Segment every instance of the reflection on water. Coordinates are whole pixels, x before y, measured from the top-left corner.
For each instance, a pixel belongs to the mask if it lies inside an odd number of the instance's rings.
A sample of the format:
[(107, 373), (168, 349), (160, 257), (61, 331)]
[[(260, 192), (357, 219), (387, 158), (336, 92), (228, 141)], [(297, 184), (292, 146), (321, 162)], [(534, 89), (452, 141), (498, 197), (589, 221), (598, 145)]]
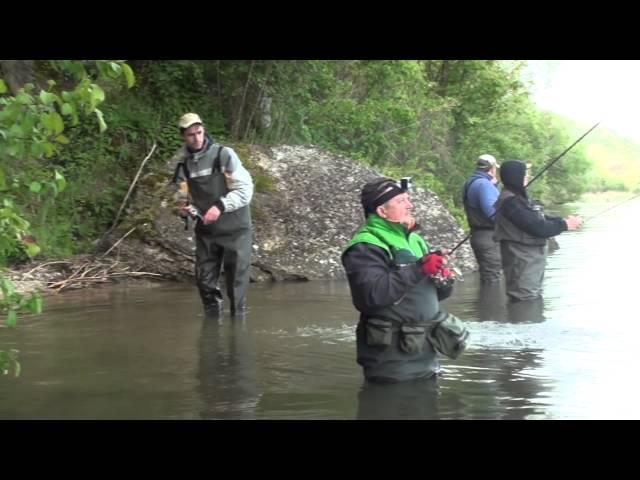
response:
[[(442, 307), (468, 321), (471, 334), (469, 350), (457, 360), (443, 360), (443, 375), (436, 379), (385, 386), (365, 384), (355, 358), (355, 326), (357, 318), (345, 281), (252, 285), (248, 297), (249, 311), (244, 321), (232, 321), (227, 313), (219, 322), (204, 320), (196, 290), (192, 285), (164, 284), (152, 287), (114, 287), (76, 292), (46, 298), (43, 316), (23, 318), (16, 330), (0, 329), (0, 349), (19, 348), (22, 375), (0, 377), (0, 418), (40, 418), (291, 419), (489, 419), (640, 418), (637, 345), (640, 329), (635, 311), (635, 276), (640, 267), (635, 245), (639, 227), (632, 219), (640, 205), (630, 203), (588, 222), (583, 230), (558, 236), (559, 249), (550, 254), (544, 284), (544, 298), (534, 302), (507, 302), (503, 286), (481, 286), (475, 273), (467, 274)], [(592, 215), (605, 207), (579, 205), (584, 216)]]
[(246, 328), (246, 320), (239, 319), (225, 322), (216, 320), (201, 322), (201, 333), (198, 343), (199, 350), (198, 387), (202, 401), (202, 410), (199, 415), (203, 419), (236, 419), (255, 418), (254, 411), (260, 396), (256, 383), (256, 373), (257, 369), (255, 355), (256, 349), (253, 333)]
[(504, 290), (503, 284), (476, 284), (473, 286), (477, 287), (473, 295), (476, 300), (469, 303), (469, 310), (465, 312), (467, 317), (476, 317), (477, 321), (489, 322), (487, 321), (514, 323), (539, 323), (544, 321), (544, 300), (541, 298), (533, 300), (515, 302), (506, 300)]
[(544, 305), (542, 297), (537, 299), (517, 302), (507, 302), (507, 314), (510, 321), (514, 323), (538, 323), (544, 321)]
[(438, 419), (438, 400), (439, 390), (436, 378), (430, 378), (409, 382), (387, 385), (379, 385), (365, 382), (359, 391), (357, 419)]

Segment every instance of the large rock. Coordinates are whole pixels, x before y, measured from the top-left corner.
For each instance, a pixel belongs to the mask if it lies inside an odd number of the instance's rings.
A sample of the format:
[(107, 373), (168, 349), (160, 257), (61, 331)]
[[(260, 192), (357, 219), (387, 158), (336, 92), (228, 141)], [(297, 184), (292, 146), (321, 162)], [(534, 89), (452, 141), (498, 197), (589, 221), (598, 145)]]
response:
[[(352, 160), (314, 147), (292, 146), (265, 147), (247, 146), (235, 148), (254, 178), (256, 190), (252, 204), (254, 234), (252, 281), (344, 278), (340, 259), (343, 248), (363, 221), (363, 214), (359, 196), (363, 184), (381, 174)], [(180, 280), (193, 279), (194, 247), (192, 226), (186, 231), (182, 221), (176, 216), (172, 190), (166, 187), (175, 167), (168, 162), (164, 168), (146, 175), (141, 180), (125, 221), (109, 239), (107, 246), (112, 245), (134, 226), (136, 230), (116, 247), (114, 253), (144, 271), (159, 273), (166, 277)], [(411, 194), (415, 215), (422, 228), (421, 233), (430, 245), (451, 248), (466, 235), (434, 193), (414, 186)], [(476, 268), (468, 242), (456, 251), (451, 263), (463, 271)]]

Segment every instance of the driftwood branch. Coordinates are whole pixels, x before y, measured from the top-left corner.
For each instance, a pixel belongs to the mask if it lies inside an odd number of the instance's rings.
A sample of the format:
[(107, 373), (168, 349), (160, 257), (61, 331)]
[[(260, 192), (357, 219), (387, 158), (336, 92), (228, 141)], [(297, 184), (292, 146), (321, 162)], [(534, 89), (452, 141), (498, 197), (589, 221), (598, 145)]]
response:
[(46, 262), (39, 265), (25, 273), (24, 276), (26, 277), (31, 274), (43, 267), (56, 264), (70, 264), (73, 262), (67, 261), (53, 261), (49, 262)]
[(121, 277), (130, 277), (134, 278), (141, 277), (162, 277), (162, 274), (140, 271), (130, 271), (130, 266), (120, 266), (118, 262), (103, 261), (101, 256), (101, 259), (86, 262), (81, 265), (68, 277), (64, 279), (48, 282), (47, 287), (53, 290), (57, 293), (66, 288), (74, 288), (96, 284), (105, 283)]
[(118, 211), (115, 219), (112, 225), (103, 236), (103, 239), (114, 229), (117, 224), (121, 214), (132, 191), (134, 187), (137, 182), (141, 172), (148, 159), (151, 157), (155, 150), (157, 145), (155, 141), (149, 153), (142, 162), (134, 179), (131, 184), (125, 197)]
[(133, 227), (126, 233), (112, 246), (100, 257), (104, 257), (107, 255), (115, 248), (130, 234), (137, 228)]

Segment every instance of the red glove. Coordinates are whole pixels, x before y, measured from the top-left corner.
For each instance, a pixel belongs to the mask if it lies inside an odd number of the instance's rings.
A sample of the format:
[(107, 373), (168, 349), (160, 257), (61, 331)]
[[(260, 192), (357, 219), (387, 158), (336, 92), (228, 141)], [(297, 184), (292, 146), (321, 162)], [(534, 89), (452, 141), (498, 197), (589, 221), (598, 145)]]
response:
[(426, 275), (433, 275), (437, 273), (441, 269), (443, 265), (444, 259), (440, 254), (436, 253), (430, 253), (421, 258), (421, 268), (422, 272)]
[(447, 278), (451, 277), (451, 273), (449, 269), (445, 267), (441, 269), (441, 275), (443, 278)]

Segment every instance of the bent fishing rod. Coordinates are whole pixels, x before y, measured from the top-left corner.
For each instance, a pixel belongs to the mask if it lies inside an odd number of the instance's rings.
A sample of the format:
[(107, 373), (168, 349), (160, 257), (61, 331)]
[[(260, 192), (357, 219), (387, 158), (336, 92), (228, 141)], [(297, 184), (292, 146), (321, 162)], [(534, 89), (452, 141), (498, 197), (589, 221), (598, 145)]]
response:
[[(525, 187), (526, 188), (529, 186), (568, 152), (585, 137), (593, 130), (598, 126), (600, 122), (599, 122), (594, 125), (580, 137), (572, 144), (568, 147), (559, 155), (550, 162), (536, 175), (529, 181)], [(460, 246), (470, 238), (472, 232), (470, 232), (450, 251), (448, 255), (452, 255)]]

